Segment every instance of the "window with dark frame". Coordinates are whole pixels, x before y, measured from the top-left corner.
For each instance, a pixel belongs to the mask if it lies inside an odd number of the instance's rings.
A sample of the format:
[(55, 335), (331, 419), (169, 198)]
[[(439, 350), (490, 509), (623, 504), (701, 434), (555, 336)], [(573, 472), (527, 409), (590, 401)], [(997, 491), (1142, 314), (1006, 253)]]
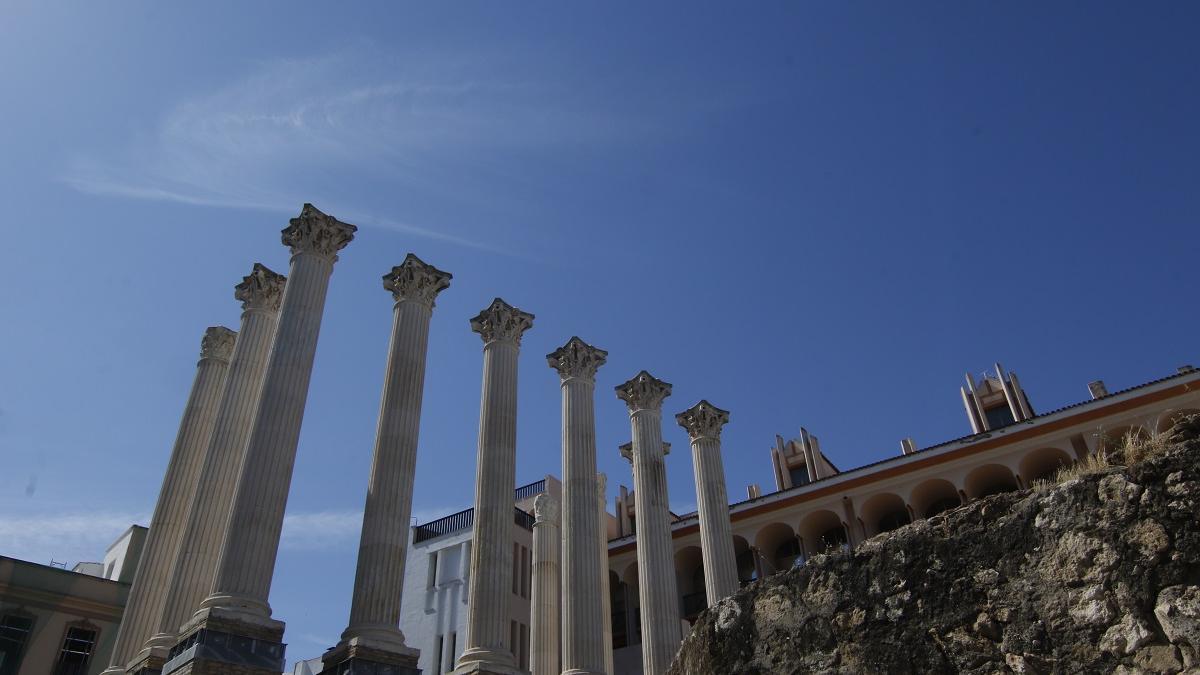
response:
[(20, 666), (26, 642), (33, 625), (34, 620), (32, 616), (9, 614), (0, 618), (0, 675), (16, 675)]
[(97, 631), (87, 626), (68, 626), (53, 675), (86, 675), (89, 663), (96, 641)]

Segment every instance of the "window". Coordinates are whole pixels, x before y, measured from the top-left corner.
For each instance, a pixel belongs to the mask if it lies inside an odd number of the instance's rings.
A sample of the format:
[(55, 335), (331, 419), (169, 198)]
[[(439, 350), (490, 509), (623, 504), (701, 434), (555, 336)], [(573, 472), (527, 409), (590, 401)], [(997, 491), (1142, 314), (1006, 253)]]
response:
[(532, 554), (530, 548), (522, 547), (524, 563), (522, 578), (523, 590), (522, 597), (529, 599), (531, 595)]
[(513, 620), (510, 620), (510, 650), (513, 655), (514, 662), (519, 662), (519, 648), (518, 644), (519, 638), (519, 630), (517, 621)]
[(4, 615), (0, 620), (0, 675), (15, 675), (19, 668), (25, 644), (33, 625), (33, 617), (18, 615)]
[(55, 675), (85, 675), (88, 669), (88, 665), (96, 640), (97, 632), (93, 629), (86, 625), (68, 626), (55, 670)]
[(797, 467), (789, 467), (789, 473), (791, 481), (793, 487), (798, 487), (806, 484), (810, 482), (806, 465), (801, 465)]
[(110, 562), (107, 567), (104, 574), (104, 578), (112, 580), (113, 578), (112, 574), (115, 567), (116, 561)]
[(529, 660), (530, 656), (529, 643), (529, 629), (528, 625), (522, 623), (520, 626), (521, 650), (521, 654), (518, 662), (522, 670), (529, 670)]
[(442, 672), (447, 673), (451, 672), (454, 668), (456, 652), (456, 632), (451, 632), (449, 636), (449, 648), (446, 655), (444, 666)]
[(512, 594), (519, 594), (519, 587), (520, 549), (520, 545), (514, 541), (513, 547), (512, 582)]
[(1015, 420), (1011, 410), (1007, 403), (994, 406), (985, 410), (985, 414), (990, 429), (994, 430), (1014, 424)]
[(438, 559), (438, 551), (433, 552), (428, 554), (427, 584), (426, 589), (432, 589), (436, 586)]

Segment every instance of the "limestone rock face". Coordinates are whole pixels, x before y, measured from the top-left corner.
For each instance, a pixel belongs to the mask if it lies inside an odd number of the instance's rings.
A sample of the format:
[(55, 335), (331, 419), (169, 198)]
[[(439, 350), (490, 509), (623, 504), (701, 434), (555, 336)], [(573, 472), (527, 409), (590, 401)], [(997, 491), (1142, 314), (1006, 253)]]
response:
[(869, 540), (854, 551), (813, 557), (806, 565), (761, 580), (706, 611), (682, 645), (669, 672), (680, 675), (698, 673), (1055, 673), (1059, 672), (1200, 673), (1200, 443), (1193, 431), (1179, 436), (1167, 453), (1128, 468), (1115, 467), (1049, 488), (993, 496)]

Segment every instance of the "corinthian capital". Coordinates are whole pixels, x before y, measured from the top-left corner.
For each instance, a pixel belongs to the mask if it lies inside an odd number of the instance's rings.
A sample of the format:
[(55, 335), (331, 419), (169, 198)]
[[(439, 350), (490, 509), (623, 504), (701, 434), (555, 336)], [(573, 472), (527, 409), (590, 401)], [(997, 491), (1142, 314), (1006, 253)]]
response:
[(534, 501), (534, 508), (535, 522), (541, 523), (546, 522), (553, 524), (559, 523), (560, 509), (559, 502), (545, 492), (537, 496)]
[(236, 340), (237, 332), (222, 326), (208, 327), (202, 339), (201, 350), (201, 359), (213, 359), (229, 362)]
[(630, 380), (616, 387), (616, 394), (619, 399), (625, 401), (631, 413), (641, 410), (660, 410), (664, 399), (671, 394), (672, 385), (656, 378), (643, 370)]
[(450, 285), (452, 275), (424, 262), (410, 252), (401, 265), (393, 267), (391, 271), (383, 276), (383, 287), (392, 293), (395, 301), (408, 300), (418, 302), (432, 308), (439, 293)]
[(354, 225), (342, 222), (331, 216), (325, 214), (309, 203), (305, 203), (298, 217), (290, 219), (289, 226), (282, 231), (282, 242), (291, 249), (293, 255), (301, 253), (312, 253), (332, 261), (336, 261), (336, 254), (352, 240), (357, 229)]
[(495, 298), (489, 307), (480, 312), (477, 316), (471, 319), (470, 324), (473, 331), (480, 334), (485, 344), (497, 341), (505, 341), (512, 342), (519, 346), (523, 333), (533, 325), (534, 315), (522, 311), (508, 304), (500, 298)]
[(279, 309), (286, 281), (286, 276), (274, 272), (260, 263), (255, 263), (251, 273), (243, 278), (242, 282), (235, 287), (235, 299), (241, 301), (244, 310), (259, 309), (275, 312)]
[(706, 400), (702, 400), (691, 408), (676, 415), (676, 420), (689, 434), (690, 440), (694, 441), (703, 438), (719, 439), (722, 428), (729, 420), (729, 412), (714, 406)]
[(581, 378), (593, 381), (598, 368), (606, 362), (607, 352), (586, 343), (578, 337), (572, 337), (561, 347), (547, 356), (548, 365), (558, 371), (562, 380), (573, 378)]
[[(622, 457), (631, 462), (633, 461), (633, 442), (629, 442), (619, 446), (619, 451)], [(669, 455), (671, 444), (664, 441), (662, 444), (663, 454), (664, 456)]]

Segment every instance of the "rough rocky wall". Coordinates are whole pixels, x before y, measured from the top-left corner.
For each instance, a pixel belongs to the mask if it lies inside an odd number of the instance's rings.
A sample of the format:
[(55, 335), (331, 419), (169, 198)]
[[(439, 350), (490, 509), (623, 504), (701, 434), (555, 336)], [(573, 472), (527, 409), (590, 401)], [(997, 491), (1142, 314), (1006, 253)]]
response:
[(869, 540), (853, 552), (813, 557), (807, 565), (759, 581), (706, 612), (684, 642), (670, 673), (961, 673), (1200, 672), (1200, 443), (1189, 434), (1166, 454), (1127, 468), (1115, 467), (1050, 488), (994, 496)]

